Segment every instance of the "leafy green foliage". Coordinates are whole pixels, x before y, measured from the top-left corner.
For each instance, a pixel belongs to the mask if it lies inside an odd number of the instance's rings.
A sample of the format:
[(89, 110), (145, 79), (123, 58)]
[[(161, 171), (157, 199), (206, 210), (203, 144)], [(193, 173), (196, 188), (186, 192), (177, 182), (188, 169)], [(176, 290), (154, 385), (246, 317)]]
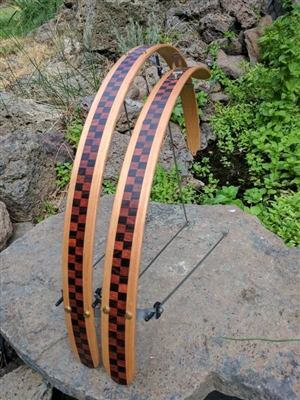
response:
[(72, 165), (69, 163), (63, 163), (58, 162), (56, 165), (55, 170), (56, 170), (57, 178), (55, 182), (56, 185), (61, 189), (65, 188), (69, 183), (71, 177)]
[(62, 0), (7, 0), (6, 2), (14, 11), (11, 16), (11, 17), (3, 27), (4, 27), (3, 31), (6, 32), (6, 37), (10, 36), (11, 34), (15, 34), (24, 36), (31, 30), (41, 25), (46, 22), (54, 16), (58, 8), (62, 4)]
[[(173, 164), (171, 172), (168, 172), (159, 165), (157, 165), (152, 187), (150, 198), (152, 201), (165, 203), (170, 204), (177, 204), (181, 203), (181, 197), (178, 182), (178, 178), (175, 166)], [(193, 189), (191, 184), (188, 184), (181, 188), (182, 192), (183, 202), (186, 203), (194, 203), (197, 199), (197, 195)]]
[[(254, 66), (245, 65), (245, 74), (235, 81), (228, 79), (215, 62), (212, 68), (212, 82), (219, 81), (225, 88), (229, 95), (230, 101), (225, 107), (218, 104), (215, 108), (216, 114), (210, 121), (218, 140), (217, 145), (229, 164), (231, 158), (239, 154), (245, 160), (249, 173), (248, 181), (241, 182), (242, 186), (236, 193), (232, 186), (217, 188), (202, 202), (213, 204), (233, 202), (239, 199), (241, 208), (259, 217), (266, 226), (283, 238), (288, 245), (300, 245), (299, 225), (296, 220), (297, 208), (295, 204), (299, 200), (300, 182), (300, 60), (300, 7), (293, 6), (291, 11), (273, 22), (260, 39), (261, 63)], [(285, 206), (292, 218), (285, 217)], [(200, 168), (209, 168), (209, 165), (201, 163)]]
[(300, 192), (290, 192), (288, 193), (284, 193), (279, 196), (275, 196), (274, 199), (269, 202), (267, 209), (264, 209), (260, 218), (263, 224), (269, 229), (284, 239), (285, 243), (289, 246), (299, 246), (300, 232)]
[(37, 223), (38, 223), (47, 218), (51, 216), (56, 214), (57, 210), (56, 206), (49, 200), (47, 200), (42, 204), (44, 204), (44, 208), (42, 209), (42, 213), (41, 215), (36, 217), (35, 219)]
[(71, 121), (67, 128), (65, 135), (65, 137), (70, 144), (76, 149), (78, 146), (83, 127), (83, 122), (81, 118), (77, 118), (77, 119)]
[(116, 184), (112, 181), (108, 179), (104, 180), (102, 185), (103, 191), (103, 193), (107, 195), (114, 194), (115, 194), (116, 190)]
[[(176, 123), (181, 127), (183, 132), (185, 132), (185, 121), (182, 104), (180, 98), (178, 98), (175, 106), (172, 113), (171, 118), (170, 118), (172, 122)], [(198, 107), (198, 111), (199, 115), (202, 115), (202, 108), (208, 101), (207, 97), (207, 93), (203, 91), (201, 91), (196, 93), (196, 98)]]

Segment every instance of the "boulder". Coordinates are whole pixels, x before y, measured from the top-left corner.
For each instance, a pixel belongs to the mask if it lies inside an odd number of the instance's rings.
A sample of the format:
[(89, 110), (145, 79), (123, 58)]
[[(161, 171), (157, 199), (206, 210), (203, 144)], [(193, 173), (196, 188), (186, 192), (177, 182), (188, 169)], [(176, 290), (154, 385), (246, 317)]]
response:
[(242, 66), (241, 67), (241, 63), (246, 62), (248, 61), (247, 57), (240, 55), (241, 56), (236, 55), (236, 56), (227, 55), (223, 50), (219, 49), (217, 52), (217, 63), (220, 68), (226, 73), (226, 75), (236, 78), (240, 77), (243, 74), (244, 70)]
[(238, 38), (221, 38), (216, 41), (220, 49), (224, 50), (228, 55), (239, 55), (243, 53), (243, 42)]
[(5, 205), (1, 200), (0, 202), (0, 252), (5, 248), (8, 240), (12, 235), (13, 231), (13, 227), (7, 210)]
[(7, 135), (17, 130), (25, 130), (37, 133), (42, 133), (46, 132), (52, 128), (58, 120), (60, 116), (59, 112), (54, 107), (47, 105), (38, 103), (32, 100), (19, 98), (12, 94), (0, 91), (0, 137)]
[[(44, 220), (0, 254), (2, 273), (2, 289), (0, 295), (0, 328), (3, 335), (15, 348), (22, 359), (31, 367), (44, 376), (55, 387), (79, 400), (133, 399), (204, 399), (213, 390), (242, 399), (261, 400), (298, 400), (300, 391), (300, 367), (299, 342), (291, 341), (271, 342), (264, 339), (286, 340), (299, 338), (300, 273), (300, 249), (286, 247), (278, 237), (264, 228), (257, 218), (243, 212), (235, 206), (208, 206), (186, 205), (186, 211), (190, 223), (175, 239), (140, 280), (138, 307), (151, 307), (155, 301), (162, 301), (222, 237), (225, 230), (230, 232), (164, 305), (164, 312), (158, 321), (137, 322), (136, 339), (136, 372), (134, 382), (128, 386), (117, 386), (108, 376), (101, 363), (97, 369), (90, 369), (78, 362), (71, 350), (66, 330), (63, 306), (56, 308), (54, 304), (61, 294), (61, 251), (64, 214), (59, 214)], [(142, 270), (158, 252), (185, 223), (181, 205), (151, 204), (148, 213), (141, 266)], [(96, 239), (95, 258), (104, 253), (113, 196), (104, 196), (100, 201)], [(94, 269), (94, 287), (102, 285), (102, 266), (98, 264)]]
[(38, 135), (27, 130), (17, 130), (5, 136), (0, 136), (0, 200), (5, 203), (13, 222), (22, 222), (31, 220), (39, 214), (43, 207), (43, 201), (49, 198), (55, 189), (55, 174), (54, 165), (52, 161), (41, 144)]
[(247, 47), (248, 54), (250, 61), (251, 64), (256, 64), (259, 60), (259, 48), (258, 39), (262, 36), (265, 27), (272, 23), (272, 17), (269, 15), (265, 15), (262, 19), (257, 27), (247, 30), (244, 32), (246, 45)]
[[(54, 161), (57, 156), (61, 157), (64, 146), (55, 147), (52, 140), (51, 151), (49, 145), (50, 130), (59, 122), (60, 114), (55, 108), (48, 105), (39, 104), (32, 100), (18, 98), (10, 93), (0, 92), (0, 200), (5, 203), (13, 222), (29, 221), (39, 214), (43, 206), (43, 201), (51, 195), (55, 188), (54, 182), (55, 178)], [(59, 142), (62, 143), (62, 137)]]
[(260, 12), (262, 1), (260, 0), (250, 2), (243, 0), (234, 0), (236, 1), (228, 0), (220, 0), (222, 6), (225, 11), (231, 15), (235, 17), (240, 24), (243, 29), (247, 29), (252, 27), (256, 24), (260, 17)]
[(206, 149), (209, 143), (216, 140), (216, 136), (213, 132), (212, 128), (211, 128), (210, 124), (206, 123), (207, 122), (202, 122), (201, 125), (201, 146), (200, 150), (202, 150)]
[(235, 20), (235, 18), (227, 14), (221, 14), (209, 13), (204, 16), (204, 17), (200, 19), (200, 26), (202, 31), (208, 29), (223, 33), (228, 31), (233, 27)]
[(39, 374), (26, 365), (23, 365), (1, 378), (1, 388), (0, 399), (5, 400), (25, 399), (36, 400), (52, 400), (52, 386)]

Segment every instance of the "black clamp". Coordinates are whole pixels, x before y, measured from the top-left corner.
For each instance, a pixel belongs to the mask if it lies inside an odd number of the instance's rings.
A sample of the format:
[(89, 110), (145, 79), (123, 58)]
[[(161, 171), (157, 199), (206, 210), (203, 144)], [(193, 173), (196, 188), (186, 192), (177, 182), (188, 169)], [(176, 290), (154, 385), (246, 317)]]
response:
[(154, 311), (148, 312), (144, 319), (147, 322), (154, 317), (157, 319), (161, 316), (164, 310), (161, 304), (161, 302), (156, 302), (153, 306)]
[(101, 288), (97, 288), (94, 293), (95, 300), (94, 301), (92, 305), (92, 308), (96, 308), (98, 304), (101, 304), (102, 294), (102, 290)]

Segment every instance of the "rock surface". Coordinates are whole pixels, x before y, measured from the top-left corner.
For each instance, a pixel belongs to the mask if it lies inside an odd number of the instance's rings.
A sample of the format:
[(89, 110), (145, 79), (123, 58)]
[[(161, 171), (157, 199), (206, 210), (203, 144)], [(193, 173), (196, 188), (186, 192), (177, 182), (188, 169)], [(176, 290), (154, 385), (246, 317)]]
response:
[(259, 61), (259, 49), (258, 40), (262, 35), (266, 26), (272, 23), (272, 18), (270, 15), (266, 15), (268, 16), (263, 17), (258, 26), (254, 28), (245, 31), (244, 33), (245, 37), (245, 41), (250, 61), (253, 65)]
[(0, 201), (0, 252), (5, 248), (8, 240), (11, 236), (13, 232), (13, 228), (8, 212), (4, 203)]
[(31, 400), (51, 400), (52, 396), (52, 388), (50, 384), (39, 374), (26, 365), (23, 365), (1, 378), (0, 400), (14, 400), (18, 399)]
[(5, 203), (13, 222), (22, 222), (31, 220), (38, 215), (43, 207), (43, 201), (50, 197), (55, 188), (55, 173), (53, 161), (47, 154), (45, 149), (40, 143), (38, 135), (30, 131), (24, 130), (17, 130), (5, 136), (0, 136), (0, 200)]
[(59, 119), (59, 112), (53, 107), (39, 104), (32, 100), (21, 99), (9, 93), (1, 92), (0, 95), (0, 201), (4, 202), (10, 214), (11, 218), (14, 222), (21, 222), (30, 220), (34, 217), (39, 214), (43, 206), (43, 201), (48, 198), (55, 188), (54, 182), (55, 178), (55, 172), (53, 165), (55, 156), (53, 153), (48, 155), (46, 149), (47, 145), (43, 146), (43, 135), (47, 136), (48, 132), (55, 126)]
[[(69, 346), (62, 307), (57, 308), (53, 305), (61, 293), (61, 249), (63, 222), (63, 213), (46, 219), (0, 254), (2, 274), (1, 307), (1, 332), (27, 364), (39, 372), (54, 386), (80, 400), (122, 399), (137, 400), (204, 399), (206, 395), (214, 390), (243, 399), (260, 400), (297, 400), (300, 392), (300, 367), (299, 342), (231, 341), (221, 337), (287, 339), (299, 337), (300, 319), (300, 293), (299, 289), (300, 249), (286, 248), (279, 238), (262, 227), (257, 218), (244, 213), (234, 206), (189, 206), (186, 210), (191, 223), (177, 237), (139, 282), (139, 307), (149, 307), (156, 301), (162, 301), (165, 297), (221, 237), (221, 231), (230, 230), (227, 236), (165, 305), (165, 312), (158, 321), (137, 323), (136, 372), (134, 383), (127, 387), (116, 385), (105, 372), (102, 366), (94, 370), (86, 368), (75, 359)], [(183, 214), (180, 206), (151, 204), (148, 215), (143, 252), (142, 269), (183, 225)], [(101, 198), (96, 240), (96, 256), (103, 254), (112, 202), (112, 196)], [(101, 285), (102, 278), (101, 265), (94, 272), (94, 287)]]

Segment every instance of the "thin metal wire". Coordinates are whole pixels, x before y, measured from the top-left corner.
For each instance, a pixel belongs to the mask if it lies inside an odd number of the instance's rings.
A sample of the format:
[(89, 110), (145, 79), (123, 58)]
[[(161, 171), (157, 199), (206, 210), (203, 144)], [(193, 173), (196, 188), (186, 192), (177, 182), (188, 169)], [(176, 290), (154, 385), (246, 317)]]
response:
[(97, 259), (93, 265), (94, 268), (105, 256), (105, 252), (98, 260)]
[(127, 107), (126, 101), (124, 101), (124, 104), (123, 102), (126, 117), (128, 126), (130, 133), (130, 137), (132, 134), (132, 132), (130, 124), (128, 112)]
[(139, 277), (140, 278), (156, 260), (162, 253), (170, 244), (179, 234), (188, 224), (188, 222), (186, 222), (178, 231), (169, 241), (157, 254), (145, 268), (140, 274)]
[(170, 143), (172, 150), (175, 167), (177, 179), (178, 186), (180, 194), (181, 201), (183, 208), (184, 216), (187, 223), (188, 223), (188, 220), (185, 206), (183, 196), (181, 181), (181, 178), (180, 178), (178, 165), (176, 157), (175, 150), (174, 142), (171, 127), (170, 123), (169, 121), (168, 127), (170, 139)]
[(208, 252), (196, 265), (185, 277), (165, 298), (160, 304), (161, 306), (167, 302), (174, 294), (185, 282), (195, 271), (205, 260), (211, 253), (227, 235), (228, 233), (228, 231), (224, 232), (223, 232), (222, 236), (216, 243)]

